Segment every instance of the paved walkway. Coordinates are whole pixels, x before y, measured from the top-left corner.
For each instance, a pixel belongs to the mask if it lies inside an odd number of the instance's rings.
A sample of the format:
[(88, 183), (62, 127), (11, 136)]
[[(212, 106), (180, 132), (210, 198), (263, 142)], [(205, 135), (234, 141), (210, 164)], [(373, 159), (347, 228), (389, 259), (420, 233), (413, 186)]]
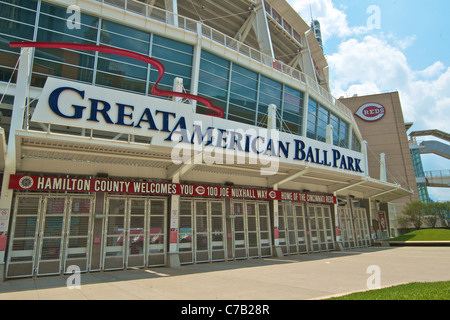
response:
[(371, 274), (367, 273), (369, 266), (378, 266), (381, 273), (381, 287), (411, 282), (450, 281), (450, 247), (399, 247), (381, 248), (373, 247), (339, 252), (323, 253), (276, 258), (258, 259), (191, 265), (173, 269), (164, 267), (148, 269), (104, 272), (81, 274), (81, 288), (69, 290), (66, 285), (68, 276), (55, 276), (8, 280), (0, 285), (0, 300), (54, 300), (58, 299), (69, 300), (75, 299), (92, 300), (108, 299), (115, 300), (131, 299), (160, 300), (296, 300), (319, 299), (351, 292), (367, 290), (367, 281)]

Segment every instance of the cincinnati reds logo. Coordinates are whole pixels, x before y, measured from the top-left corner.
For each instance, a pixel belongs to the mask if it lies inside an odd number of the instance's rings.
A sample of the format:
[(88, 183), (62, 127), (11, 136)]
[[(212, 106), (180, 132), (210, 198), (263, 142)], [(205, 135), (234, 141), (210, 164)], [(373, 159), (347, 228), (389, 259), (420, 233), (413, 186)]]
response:
[(375, 103), (367, 103), (360, 107), (358, 110), (355, 114), (363, 120), (371, 122), (379, 120), (384, 117), (385, 113), (385, 109), (382, 105)]
[(205, 189), (203, 186), (198, 186), (196, 189), (197, 194), (202, 195), (204, 195), (206, 190)]

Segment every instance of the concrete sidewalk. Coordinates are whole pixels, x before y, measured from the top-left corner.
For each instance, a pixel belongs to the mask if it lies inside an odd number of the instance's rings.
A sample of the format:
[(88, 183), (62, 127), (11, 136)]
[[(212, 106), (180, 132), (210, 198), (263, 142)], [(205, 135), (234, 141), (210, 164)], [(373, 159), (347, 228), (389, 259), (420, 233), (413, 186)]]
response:
[(66, 285), (66, 280), (69, 276), (55, 276), (8, 280), (0, 285), (0, 300), (55, 300), (59, 299), (66, 300), (122, 300), (126, 299), (165, 300), (295, 300), (318, 299), (358, 291), (367, 291), (367, 280), (372, 275), (368, 271), (368, 266), (378, 266), (381, 273), (381, 287), (412, 282), (450, 281), (450, 247), (397, 247), (381, 248), (373, 247), (345, 251), (292, 256), (288, 257), (233, 261), (182, 266), (181, 268), (158, 268), (81, 274), (81, 288), (69, 290)]

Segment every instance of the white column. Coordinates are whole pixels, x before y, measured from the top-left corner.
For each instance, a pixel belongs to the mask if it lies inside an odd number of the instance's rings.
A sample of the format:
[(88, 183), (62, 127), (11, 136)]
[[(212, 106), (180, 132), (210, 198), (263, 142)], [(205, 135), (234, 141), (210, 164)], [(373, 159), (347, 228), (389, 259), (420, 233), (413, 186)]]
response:
[(331, 144), (332, 146), (333, 142), (333, 126), (330, 124), (329, 123), (326, 127), (326, 142), (327, 144)]
[(384, 182), (387, 182), (386, 165), (386, 158), (385, 153), (381, 153), (380, 156), (380, 180)]
[[(190, 93), (194, 95), (198, 95), (199, 80), (201, 60), (202, 44), (202, 24), (197, 22), (197, 43), (194, 47), (193, 54), (193, 59), (191, 77), (191, 82)], [(191, 100), (192, 110), (194, 114), (196, 112), (197, 100)]]
[[(32, 48), (22, 48), (20, 58), (13, 108), (11, 119), (10, 130), (5, 161), (5, 168), (3, 176), (3, 180), (0, 201), (0, 211), (7, 213), (0, 218), (4, 226), (0, 231), (1, 242), (5, 241), (8, 234), (8, 227), (11, 214), (11, 208), (13, 195), (13, 191), (8, 188), (11, 175), (16, 173), (16, 150), (15, 139), (16, 131), (22, 129), (25, 112), (31, 73), (31, 64)], [(5, 257), (5, 252), (3, 249), (0, 253), (0, 281), (3, 281)]]
[[(276, 257), (282, 257), (283, 255), (279, 242), (279, 213), (278, 200), (273, 200), (274, 222), (274, 241), (273, 256)], [(277, 191), (278, 189), (278, 184), (273, 185), (273, 190)]]
[[(170, 195), (170, 226), (169, 237), (170, 241), (169, 246), (168, 267), (180, 267), (179, 251), (178, 244), (179, 222), (179, 211), (180, 195)], [(179, 183), (179, 174), (176, 174), (172, 179), (172, 183)]]
[(362, 152), (364, 157), (363, 161), (364, 161), (365, 172), (364, 172), (366, 177), (369, 177), (369, 171), (368, 154), (368, 150), (367, 146), (368, 144), (366, 140), (362, 141)]
[(305, 137), (307, 136), (308, 113), (309, 99), (309, 90), (307, 89), (304, 94), (303, 108), (302, 123), (302, 136)]
[(264, 0), (258, 0), (258, 3), (256, 7), (256, 18), (253, 22), (253, 28), (255, 32), (260, 51), (274, 59), (275, 57), (272, 44), (267, 15), (264, 5)]
[[(175, 79), (174, 77), (173, 90), (175, 92), (177, 92), (182, 93), (183, 91), (183, 79), (178, 77), (177, 77)], [(181, 102), (182, 100), (182, 98), (180, 97), (173, 97), (173, 101), (177, 102)]]
[(268, 112), (267, 129), (270, 130), (276, 130), (277, 128), (276, 126), (277, 120), (276, 114), (277, 116), (277, 106), (273, 104), (270, 104), (268, 107)]
[(167, 12), (168, 10), (167, 23), (176, 27), (178, 27), (178, 11), (177, 0), (165, 0), (165, 5)]

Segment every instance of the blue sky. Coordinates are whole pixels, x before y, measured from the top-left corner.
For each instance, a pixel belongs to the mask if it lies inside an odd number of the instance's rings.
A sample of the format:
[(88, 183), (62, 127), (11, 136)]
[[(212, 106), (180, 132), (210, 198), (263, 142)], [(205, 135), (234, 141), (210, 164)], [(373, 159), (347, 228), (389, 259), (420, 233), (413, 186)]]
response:
[[(450, 11), (450, 0), (432, 0), (428, 1), (404, 0), (287, 0), (300, 14), (309, 23), (311, 14), (321, 22), (325, 53), (330, 67), (330, 79), (332, 92), (335, 97), (370, 94), (383, 92), (398, 91), (400, 95), (405, 121), (414, 122), (413, 130), (436, 129), (450, 132), (450, 19), (448, 15)], [(450, 160), (433, 155), (422, 155), (425, 171), (450, 170)], [(429, 188), (430, 194), (433, 200), (450, 201), (450, 188)], [(367, 28), (375, 12), (367, 10), (372, 6), (379, 8), (379, 19), (376, 28)], [(432, 137), (422, 137), (418, 141), (436, 139)]]

